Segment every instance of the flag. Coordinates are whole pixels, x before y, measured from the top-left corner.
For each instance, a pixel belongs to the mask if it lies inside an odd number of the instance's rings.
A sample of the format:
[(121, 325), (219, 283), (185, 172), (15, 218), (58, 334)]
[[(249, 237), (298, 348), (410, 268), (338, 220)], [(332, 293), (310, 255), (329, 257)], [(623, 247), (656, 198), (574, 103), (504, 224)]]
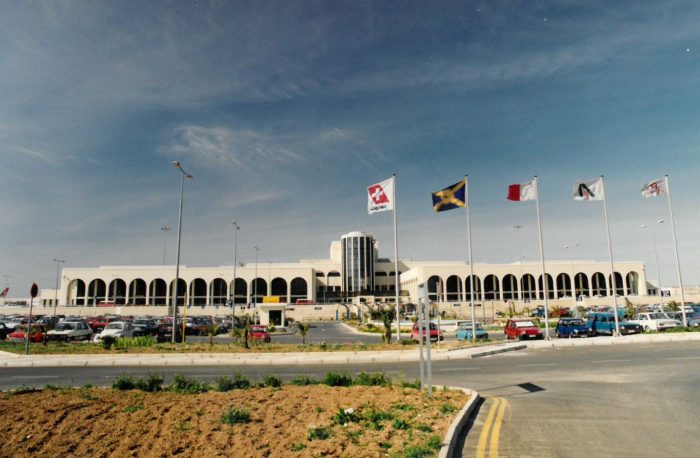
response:
[(508, 194), (507, 199), (513, 201), (527, 201), (536, 199), (537, 189), (537, 185), (534, 179), (531, 181), (526, 183), (520, 184), (513, 184), (509, 185), (508, 190)]
[(659, 179), (646, 184), (644, 186), (641, 190), (641, 193), (643, 197), (647, 198), (659, 196), (667, 194), (667, 190), (666, 186), (665, 179)]
[(457, 208), (465, 207), (466, 178), (459, 182), (449, 186), (437, 192), (432, 193), (433, 209), (437, 212), (445, 211)]
[(585, 201), (589, 201), (594, 200), (598, 201), (604, 199), (604, 190), (602, 177), (595, 180), (575, 182), (573, 186), (573, 194), (574, 200)]
[(6, 297), (9, 291), (9, 287), (5, 287), (0, 293), (0, 297)]
[(370, 185), (367, 189), (368, 193), (368, 213), (370, 214), (394, 209), (394, 204), (393, 200), (394, 196), (394, 176), (377, 184)]

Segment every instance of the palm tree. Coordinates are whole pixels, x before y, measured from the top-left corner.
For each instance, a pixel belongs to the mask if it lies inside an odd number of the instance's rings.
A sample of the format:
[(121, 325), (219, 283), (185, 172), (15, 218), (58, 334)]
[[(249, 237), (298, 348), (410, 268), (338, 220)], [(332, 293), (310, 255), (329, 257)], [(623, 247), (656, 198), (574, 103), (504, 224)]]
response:
[(305, 339), (308, 332), (310, 328), (310, 323), (296, 322), (297, 329), (296, 331), (302, 338), (302, 345), (305, 345)]

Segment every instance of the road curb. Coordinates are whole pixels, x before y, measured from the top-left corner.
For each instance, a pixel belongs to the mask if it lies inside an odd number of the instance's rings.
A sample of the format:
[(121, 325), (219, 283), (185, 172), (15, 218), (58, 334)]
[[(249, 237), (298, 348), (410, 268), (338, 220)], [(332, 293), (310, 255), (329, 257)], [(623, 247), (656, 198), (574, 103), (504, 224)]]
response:
[(473, 358), (488, 356), (501, 353), (522, 350), (529, 348), (526, 344), (521, 344), (519, 345), (513, 346), (485, 351), (471, 354), (470, 357)]
[[(481, 397), (478, 392), (467, 388), (457, 387), (446, 387), (452, 390), (459, 390), (471, 396), (469, 401), (465, 404), (451, 424), (442, 442), (442, 446), (439, 453), (438, 458), (451, 458), (456, 455), (456, 447), (459, 441), (459, 435), (472, 415)], [(438, 389), (443, 388), (435, 386), (434, 389)]]

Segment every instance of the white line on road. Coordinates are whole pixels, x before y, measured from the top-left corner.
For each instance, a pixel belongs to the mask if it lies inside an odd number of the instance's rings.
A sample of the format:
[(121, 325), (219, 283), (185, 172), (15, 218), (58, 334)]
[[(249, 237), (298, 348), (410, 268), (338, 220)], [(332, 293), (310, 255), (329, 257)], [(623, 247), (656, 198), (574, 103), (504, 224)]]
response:
[(554, 366), (557, 364), (551, 363), (541, 363), (539, 364), (530, 364), (520, 365), (517, 367), (531, 367), (548, 366)]
[(477, 370), (481, 368), (479, 367), (463, 367), (461, 368), (450, 368), (440, 369), (436, 369), (437, 372), (449, 371), (453, 371), (472, 370)]
[(590, 361), (593, 363), (604, 363), (623, 362), (629, 362), (632, 360), (628, 359), (612, 359), (610, 360), (600, 360)]
[(39, 375), (40, 376), (11, 376), (11, 378), (16, 379), (53, 379), (61, 377), (59, 376), (47, 375), (43, 376)]
[(695, 360), (700, 359), (700, 356), (693, 356), (691, 357), (672, 357), (664, 358), (667, 360)]

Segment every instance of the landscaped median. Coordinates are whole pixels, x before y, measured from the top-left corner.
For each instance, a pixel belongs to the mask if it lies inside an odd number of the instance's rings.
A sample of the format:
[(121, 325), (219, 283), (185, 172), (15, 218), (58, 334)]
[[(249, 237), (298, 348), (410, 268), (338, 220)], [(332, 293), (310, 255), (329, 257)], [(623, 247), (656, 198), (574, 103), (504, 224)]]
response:
[(117, 379), (111, 389), (87, 387), (82, 388), (48, 387), (43, 389), (0, 393), (0, 409), (3, 413), (0, 432), (4, 440), (3, 456), (165, 456), (310, 457), (314, 456), (355, 457), (421, 457), (436, 456), (447, 440), (454, 445), (456, 436), (447, 430), (455, 431), (455, 418), (462, 421), (471, 396), (458, 389), (438, 389), (431, 399), (412, 382), (391, 383), (383, 374), (358, 374), (354, 377), (329, 372), (321, 381), (299, 376), (284, 385), (278, 377), (268, 376), (263, 380), (252, 381), (240, 376), (222, 377), (209, 384), (177, 375), (168, 387), (164, 387), (162, 378), (157, 373), (141, 379), (124, 376)]

